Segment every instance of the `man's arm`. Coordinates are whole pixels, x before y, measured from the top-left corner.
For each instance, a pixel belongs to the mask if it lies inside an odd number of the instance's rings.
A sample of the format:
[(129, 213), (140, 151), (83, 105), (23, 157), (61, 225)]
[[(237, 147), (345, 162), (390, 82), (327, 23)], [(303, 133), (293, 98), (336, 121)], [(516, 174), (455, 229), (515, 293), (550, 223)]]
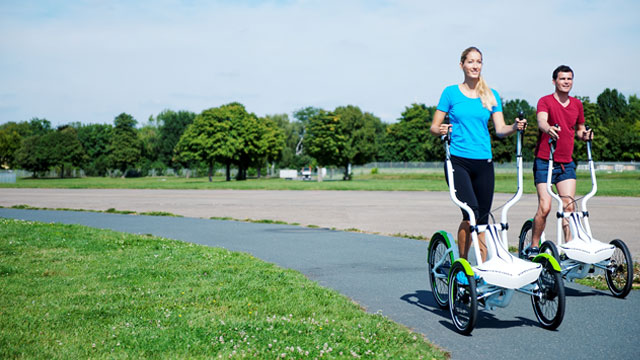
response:
[(551, 139), (556, 140), (559, 138), (558, 133), (562, 130), (559, 128), (554, 127), (556, 126), (550, 126), (548, 123), (548, 113), (546, 112), (541, 112), (543, 111), (537, 113), (537, 117), (538, 127), (542, 132), (547, 134), (549, 135)]

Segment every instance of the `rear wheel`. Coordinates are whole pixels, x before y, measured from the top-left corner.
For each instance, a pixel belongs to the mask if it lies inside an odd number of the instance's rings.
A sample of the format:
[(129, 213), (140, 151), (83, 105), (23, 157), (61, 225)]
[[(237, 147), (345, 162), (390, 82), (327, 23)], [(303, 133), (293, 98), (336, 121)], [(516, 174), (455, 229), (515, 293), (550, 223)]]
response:
[(531, 246), (532, 242), (532, 233), (533, 221), (530, 219), (525, 222), (522, 227), (519, 238), (518, 255), (521, 259), (526, 259), (527, 257), (524, 251)]
[(453, 258), (452, 252), (448, 252), (449, 248), (446, 240), (440, 233), (436, 233), (432, 238), (429, 244), (427, 261), (429, 278), (433, 296), (439, 307), (446, 308), (448, 304), (448, 277)]
[(625, 243), (618, 239), (609, 242), (616, 247), (610, 261), (608, 268), (605, 272), (607, 284), (610, 290), (615, 297), (623, 298), (627, 296), (632, 288), (633, 274), (633, 262), (629, 251)]
[(477, 317), (477, 301), (476, 286), (474, 277), (466, 274), (462, 265), (457, 261), (452, 267), (449, 278), (449, 307), (451, 316), (454, 324), (458, 332), (462, 334), (470, 334), (474, 328)]
[(537, 293), (532, 296), (532, 303), (535, 314), (538, 320), (543, 328), (552, 330), (557, 328), (563, 320), (565, 307), (565, 294), (563, 281), (560, 273), (554, 270), (552, 265), (547, 259), (543, 259), (541, 263), (543, 267), (542, 271), (537, 281), (539, 289)]

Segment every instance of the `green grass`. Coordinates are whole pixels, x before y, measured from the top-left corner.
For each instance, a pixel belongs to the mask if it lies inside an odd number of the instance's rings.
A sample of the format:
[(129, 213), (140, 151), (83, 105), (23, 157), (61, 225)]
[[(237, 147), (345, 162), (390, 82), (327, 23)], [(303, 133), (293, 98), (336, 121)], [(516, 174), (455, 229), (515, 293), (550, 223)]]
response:
[[(150, 177), (125, 179), (121, 178), (104, 178), (40, 179), (22, 178), (13, 184), (0, 184), (0, 187), (37, 188), (76, 188), (155, 189), (223, 189), (246, 190), (357, 190), (380, 191), (448, 191), (442, 172), (430, 172), (413, 174), (372, 174), (358, 175), (352, 181), (330, 180), (321, 182), (313, 181), (294, 181), (275, 178), (250, 179), (245, 181), (227, 181), (217, 176), (212, 183), (206, 178)], [(599, 172), (597, 176), (598, 184), (598, 195), (605, 196), (627, 196), (636, 197), (640, 196), (640, 172), (610, 173)], [(516, 186), (515, 174), (496, 172), (496, 192), (507, 193), (515, 192)], [(591, 188), (590, 175), (586, 172), (578, 172), (578, 194), (586, 194)], [(525, 171), (524, 178), (524, 193), (535, 193), (531, 171)]]
[[(609, 291), (609, 289), (604, 275), (597, 275), (593, 276), (589, 276), (582, 279), (576, 279), (575, 281), (583, 285), (591, 287), (596, 289), (601, 290)], [(636, 290), (640, 289), (640, 263), (637, 262), (637, 260), (634, 260), (634, 274), (632, 284), (632, 289)]]
[(308, 280), (300, 273), (260, 261), (247, 254), (160, 238), (100, 230), (74, 225), (50, 224), (0, 219), (0, 358), (40, 358), (63, 359), (88, 358), (240, 358), (244, 356), (258, 358), (327, 358), (388, 358), (392, 359), (445, 358), (449, 355), (432, 346), (422, 337), (378, 314), (368, 314), (347, 298)]

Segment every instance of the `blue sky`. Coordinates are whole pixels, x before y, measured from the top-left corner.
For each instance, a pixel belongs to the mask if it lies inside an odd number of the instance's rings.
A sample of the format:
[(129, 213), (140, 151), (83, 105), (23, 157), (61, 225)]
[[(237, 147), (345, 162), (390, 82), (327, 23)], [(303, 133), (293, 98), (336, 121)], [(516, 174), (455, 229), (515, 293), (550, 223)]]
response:
[(635, 66), (640, 56), (640, 0), (590, 1), (501, 1), (344, 0), (234, 1), (133, 1), (70, 1), (2, 0), (0, 6), (0, 124), (40, 117), (59, 125), (71, 122), (110, 123), (121, 112), (132, 114), (141, 124), (165, 109), (199, 111), (238, 100), (259, 116), (291, 112), (309, 105), (330, 110), (342, 105), (354, 104), (388, 122), (395, 122), (405, 108), (414, 102), (436, 105), (443, 87), (462, 81), (459, 59), (461, 51), (472, 44), (484, 52), (484, 78), (505, 99), (524, 99), (534, 106), (540, 96), (553, 92), (550, 73), (559, 64), (569, 64), (576, 73), (573, 94), (594, 98), (606, 88), (616, 88), (626, 96), (640, 93), (640, 73)]

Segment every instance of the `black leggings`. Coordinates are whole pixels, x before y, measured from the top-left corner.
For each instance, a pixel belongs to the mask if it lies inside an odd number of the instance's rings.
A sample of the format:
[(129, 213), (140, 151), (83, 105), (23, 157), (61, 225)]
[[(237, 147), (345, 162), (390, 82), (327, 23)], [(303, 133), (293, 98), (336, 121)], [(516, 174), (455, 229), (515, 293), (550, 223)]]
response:
[[(491, 160), (480, 160), (464, 158), (451, 155), (451, 159), (453, 170), (453, 177), (456, 191), (456, 195), (459, 200), (466, 203), (473, 211), (478, 225), (488, 224), (489, 213), (491, 209), (494, 192), (495, 179), (493, 163)], [(462, 210), (463, 220), (470, 220), (466, 211)], [(449, 184), (447, 176), (447, 167), (445, 161), (445, 178)]]

